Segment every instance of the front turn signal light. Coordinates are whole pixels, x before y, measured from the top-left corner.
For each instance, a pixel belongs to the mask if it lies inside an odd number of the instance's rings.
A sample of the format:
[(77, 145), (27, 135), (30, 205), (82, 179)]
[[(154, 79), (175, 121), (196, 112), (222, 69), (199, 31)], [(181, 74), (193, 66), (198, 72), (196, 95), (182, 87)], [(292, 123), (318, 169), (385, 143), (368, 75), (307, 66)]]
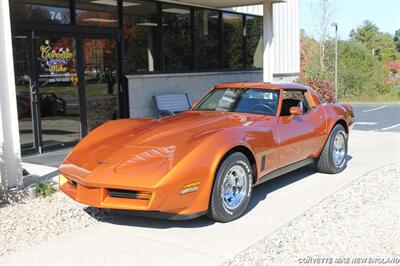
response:
[(63, 186), (64, 184), (68, 183), (68, 179), (62, 174), (60, 174), (59, 177), (59, 186)]
[(181, 194), (185, 194), (193, 192), (198, 191), (200, 183), (201, 182), (195, 182), (188, 184), (183, 187), (182, 186)]

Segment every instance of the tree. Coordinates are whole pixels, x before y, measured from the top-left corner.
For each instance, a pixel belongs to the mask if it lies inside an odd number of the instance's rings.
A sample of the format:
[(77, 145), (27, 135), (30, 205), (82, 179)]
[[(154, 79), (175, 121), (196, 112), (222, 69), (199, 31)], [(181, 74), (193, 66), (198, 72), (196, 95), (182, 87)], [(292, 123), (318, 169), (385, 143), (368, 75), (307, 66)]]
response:
[(396, 31), (393, 39), (395, 43), (397, 51), (400, 52), (400, 29), (396, 30)]
[(365, 21), (364, 21), (362, 25), (358, 26), (356, 30), (352, 30), (350, 34), (350, 37), (360, 43), (366, 46), (367, 48), (373, 52), (377, 47), (377, 41), (379, 33), (380, 35), (379, 29), (375, 24), (367, 20)]
[(379, 34), (377, 37), (377, 43), (376, 54), (381, 61), (383, 62), (400, 60), (400, 55), (396, 48), (396, 45), (394, 41), (392, 36), (388, 33), (382, 33), (384, 34)]
[(341, 97), (345, 96), (346, 97), (358, 97), (364, 95), (376, 95), (380, 93), (386, 93), (388, 87), (384, 85), (384, 81), (388, 74), (384, 69), (382, 63), (370, 51), (367, 47), (354, 41), (346, 41), (344, 42), (340, 42), (339, 52), (339, 70), (340, 74), (339, 79)]
[(314, 8), (314, 13), (316, 14), (318, 23), (317, 27), (317, 31), (319, 43), (319, 63), (321, 71), (325, 71), (325, 64), (326, 56), (325, 58), (326, 50), (326, 42), (328, 38), (329, 34), (328, 33), (328, 29), (330, 25), (334, 9), (332, 4), (332, 0), (319, 0), (319, 1)]
[(301, 74), (302, 78), (314, 78), (320, 75), (319, 54), (319, 43), (314, 39), (307, 35), (303, 30), (300, 37), (300, 66)]
[(370, 50), (372, 54), (376, 55), (381, 61), (385, 62), (391, 60), (396, 60), (400, 59), (399, 53), (396, 49), (396, 45), (393, 37), (389, 34), (380, 32), (378, 27), (373, 23), (367, 20), (360, 26), (358, 26), (356, 30), (351, 30), (350, 36), (352, 39), (365, 46)]

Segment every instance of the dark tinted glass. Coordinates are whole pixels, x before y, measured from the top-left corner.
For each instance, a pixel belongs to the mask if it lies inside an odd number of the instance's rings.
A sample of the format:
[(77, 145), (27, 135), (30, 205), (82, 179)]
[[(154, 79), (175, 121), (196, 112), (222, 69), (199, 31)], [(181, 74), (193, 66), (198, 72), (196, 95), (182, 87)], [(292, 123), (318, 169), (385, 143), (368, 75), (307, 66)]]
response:
[(196, 44), (197, 69), (215, 69), (219, 67), (219, 38), (218, 15), (218, 11), (209, 10), (201, 9), (197, 9), (195, 12), (195, 24)]
[(244, 55), (243, 46), (243, 16), (239, 14), (223, 13), (223, 32), (224, 48), (223, 46), (224, 67), (233, 69), (244, 68), (244, 62), (243, 53)]
[(164, 4), (162, 6), (163, 32), (163, 42), (164, 64), (164, 70), (169, 71), (177, 71), (192, 69), (192, 54), (191, 31), (191, 15), (190, 8), (176, 5)]
[[(118, 27), (118, 9), (117, 0), (76, 0), (76, 24), (79, 25), (95, 26), (102, 27)], [(124, 6), (128, 6), (125, 3)]]
[(70, 17), (70, 12), (69, 1), (61, 0), (31, 0), (33, 1), (25, 0), (11, 0), (10, 3), (11, 20), (38, 22), (60, 24), (69, 24), (71, 20)]
[(127, 5), (124, 9), (124, 31), (126, 50), (126, 56), (125, 60), (127, 72), (147, 72), (156, 70), (157, 62), (157, 43), (158, 22), (157, 17), (157, 5), (155, 2), (133, 1), (124, 1), (125, 5)]
[(246, 16), (246, 30), (247, 52), (246, 50), (247, 56), (247, 68), (263, 68), (263, 21), (262, 17), (250, 16)]
[(32, 115), (31, 82), (30, 72), (31, 70), (29, 46), (29, 40), (27, 36), (21, 35), (13, 36), (14, 67), (15, 75), (16, 94), (18, 117), (21, 148), (34, 148), (34, 143), (33, 130)]

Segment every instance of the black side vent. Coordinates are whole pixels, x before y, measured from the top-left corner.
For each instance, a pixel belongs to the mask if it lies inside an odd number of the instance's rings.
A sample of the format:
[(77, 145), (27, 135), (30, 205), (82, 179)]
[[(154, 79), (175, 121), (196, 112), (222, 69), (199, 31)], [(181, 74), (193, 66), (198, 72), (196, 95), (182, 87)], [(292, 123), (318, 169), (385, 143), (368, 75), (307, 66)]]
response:
[(77, 186), (77, 182), (71, 180), (70, 183), (75, 189)]
[(266, 156), (264, 156), (266, 155), (262, 156), (261, 161), (261, 171), (264, 171), (266, 166), (265, 163), (266, 165)]
[(120, 198), (124, 198), (137, 199), (137, 191), (126, 190), (116, 189), (108, 189), (108, 195), (111, 197)]

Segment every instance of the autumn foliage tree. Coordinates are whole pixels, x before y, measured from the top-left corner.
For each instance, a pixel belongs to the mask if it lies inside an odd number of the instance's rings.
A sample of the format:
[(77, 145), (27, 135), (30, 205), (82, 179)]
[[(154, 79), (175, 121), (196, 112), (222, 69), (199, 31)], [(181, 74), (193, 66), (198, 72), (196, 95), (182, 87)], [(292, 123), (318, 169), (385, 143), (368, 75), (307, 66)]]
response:
[[(400, 53), (396, 48), (396, 37), (389, 34), (380, 32), (379, 28), (371, 22), (367, 21), (350, 32), (350, 40), (339, 40), (339, 82), (338, 87), (339, 99), (344, 100), (400, 100)], [(327, 101), (332, 101), (331, 93), (334, 93), (333, 81), (334, 67), (334, 40), (330, 39), (326, 41), (325, 64), (325, 70), (321, 71), (319, 60), (319, 48), (318, 41), (302, 32), (301, 37), (301, 81), (315, 88), (322, 98)]]

